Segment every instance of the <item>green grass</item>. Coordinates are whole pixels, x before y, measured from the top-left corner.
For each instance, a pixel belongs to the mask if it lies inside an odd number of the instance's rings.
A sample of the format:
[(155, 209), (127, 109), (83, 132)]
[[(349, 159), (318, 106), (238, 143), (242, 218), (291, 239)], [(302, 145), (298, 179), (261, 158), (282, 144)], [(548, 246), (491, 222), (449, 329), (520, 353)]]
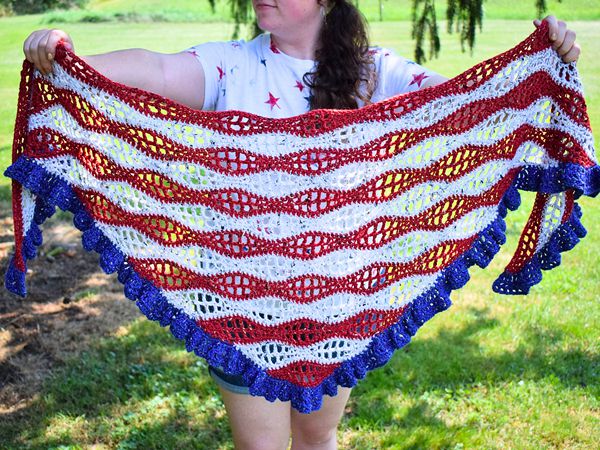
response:
[[(217, 2), (216, 15), (211, 12), (207, 0), (181, 0), (171, 1), (166, 3), (160, 0), (146, 0), (142, 2), (133, 2), (126, 0), (91, 0), (85, 10), (108, 16), (116, 12), (120, 13), (131, 11), (147, 16), (148, 10), (172, 20), (183, 20), (192, 17), (196, 20), (214, 20), (215, 17), (226, 18), (229, 7), (227, 2), (223, 0)], [(381, 12), (379, 0), (359, 0), (358, 4), (361, 10), (370, 21), (378, 21), (382, 16), (385, 21), (396, 21), (411, 20), (411, 0), (383, 0)], [(560, 3), (556, 0), (547, 0), (548, 9), (547, 14), (553, 14), (565, 20), (600, 20), (600, 3), (595, 0), (564, 0)], [(501, 19), (527, 19), (534, 18), (537, 13), (533, 0), (525, 0), (516, 5), (513, 0), (487, 0), (484, 4), (484, 13), (486, 18)], [(436, 0), (436, 15), (441, 19), (445, 18), (446, 10), (446, 0)], [(76, 18), (77, 14), (73, 13), (65, 18)]]
[[(501, 296), (491, 292), (491, 283), (508, 262), (532, 204), (532, 195), (523, 193), (523, 207), (508, 215), (507, 243), (487, 269), (471, 269), (471, 282), (452, 296), (454, 305), (427, 323), (408, 346), (396, 352), (389, 364), (372, 372), (355, 387), (338, 434), (341, 449), (389, 448), (517, 448), (522, 449), (595, 448), (600, 440), (599, 311), (597, 304), (600, 275), (600, 207), (597, 199), (580, 199), (588, 235), (575, 249), (563, 255), (561, 267), (544, 274), (544, 280), (526, 297)], [(214, 384), (207, 378), (204, 361), (186, 353), (181, 344), (155, 323), (142, 319), (129, 325), (127, 332), (105, 339), (57, 371), (43, 389), (41, 397), (19, 417), (0, 421), (0, 441), (8, 448), (158, 448), (233, 448), (224, 408)], [(232, 24), (162, 23), (121, 23), (74, 24), (65, 27), (73, 36), (78, 53), (86, 54), (139, 45), (161, 51), (176, 51), (202, 41), (228, 38)], [(41, 16), (0, 19), (0, 167), (8, 164), (23, 38), (39, 25)], [(473, 55), (461, 53), (455, 36), (444, 36), (441, 58), (426, 64), (449, 77), (516, 44), (534, 28), (529, 21), (488, 20)], [(583, 51), (579, 64), (593, 129), (600, 130), (600, 59), (600, 21), (577, 21), (568, 23), (577, 32)], [(392, 47), (409, 57), (413, 50), (407, 22), (372, 23), (373, 42)], [(0, 192), (8, 193), (7, 180), (3, 179)], [(102, 2), (107, 11), (119, 2)]]
[[(126, 0), (91, 0), (83, 10), (52, 11), (44, 15), (41, 20), (44, 24), (83, 22), (129, 21), (158, 21), (181, 22), (189, 21), (210, 22), (229, 20), (229, 3), (224, 0), (217, 1), (216, 10), (212, 11), (207, 0), (178, 0), (167, 2), (159, 0), (146, 0), (142, 2), (133, 2)], [(363, 14), (371, 21), (406, 21), (411, 19), (411, 0), (383, 0), (381, 9), (379, 0), (359, 0), (358, 3)], [(552, 14), (564, 20), (600, 20), (600, 3), (596, 0), (547, 0), (548, 10), (545, 14)], [(528, 20), (537, 16), (537, 11), (533, 0), (525, 0), (516, 6), (514, 0), (489, 0), (484, 3), (484, 15), (486, 19)], [(436, 0), (436, 11), (438, 19), (445, 19), (447, 1)]]

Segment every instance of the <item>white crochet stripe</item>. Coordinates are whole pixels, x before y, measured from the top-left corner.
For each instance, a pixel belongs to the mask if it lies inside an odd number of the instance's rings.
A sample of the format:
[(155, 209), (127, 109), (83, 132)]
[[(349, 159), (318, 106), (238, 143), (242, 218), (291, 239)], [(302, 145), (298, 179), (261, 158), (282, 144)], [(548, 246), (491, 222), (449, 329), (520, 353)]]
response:
[[(456, 194), (466, 192), (475, 197), (494, 185), (511, 169), (521, 163), (507, 160), (496, 160), (480, 167), (451, 183), (441, 182), (427, 182), (419, 184), (394, 199), (370, 209), (361, 203), (352, 203), (329, 213), (313, 218), (275, 212), (252, 217), (233, 219), (225, 214), (218, 213), (208, 207), (161, 203), (144, 195), (123, 182), (102, 181), (95, 178), (73, 157), (65, 155), (60, 157), (35, 160), (49, 172), (82, 189), (90, 189), (107, 195), (116, 204), (131, 212), (151, 211), (172, 216), (180, 223), (195, 229), (209, 231), (221, 231), (225, 229), (233, 229), (244, 230), (268, 239), (274, 239), (294, 236), (305, 231), (319, 230), (323, 232), (348, 233), (378, 218), (388, 215), (400, 217), (408, 217), (416, 215), (426, 210), (434, 204)], [(181, 214), (187, 208), (192, 208), (194, 212)], [(519, 149), (527, 148), (527, 144), (523, 144)]]
[[(446, 117), (464, 105), (474, 101), (502, 96), (524, 81), (534, 73), (550, 66), (551, 70), (547, 73), (559, 84), (582, 93), (580, 80), (574, 76), (575, 65), (564, 65), (553, 49), (549, 48), (537, 53), (512, 62), (489, 80), (472, 91), (466, 93), (441, 97), (397, 119), (369, 123), (369, 127), (360, 127), (360, 133), (355, 133), (356, 123), (312, 138), (299, 138), (290, 133), (260, 133), (236, 136), (236, 144), (254, 153), (278, 156), (313, 148), (351, 148), (371, 141), (389, 132), (426, 128)], [(161, 134), (175, 142), (196, 148), (217, 147), (225, 148), (231, 146), (231, 136), (200, 127), (196, 125), (150, 117), (137, 111), (116, 97), (71, 77), (61, 66), (55, 65), (54, 73), (50, 76), (53, 84), (59, 87), (72, 90), (113, 121), (137, 127), (159, 130)], [(593, 153), (593, 146), (585, 145), (585, 151)], [(587, 143), (590, 138), (581, 140)], [(555, 64), (547, 64), (551, 60)]]
[(540, 233), (536, 247), (535, 253), (539, 252), (548, 242), (553, 232), (561, 225), (566, 205), (566, 194), (563, 192), (549, 195), (543, 210)]
[[(183, 203), (179, 204), (163, 203), (124, 182), (108, 182), (98, 180), (72, 157), (66, 156), (46, 160), (40, 159), (35, 161), (50, 172), (69, 180), (70, 184), (82, 189), (92, 189), (105, 196), (114, 204), (133, 214), (143, 214), (149, 211), (155, 211), (194, 230), (210, 232), (222, 230), (224, 225), (230, 226), (231, 217), (207, 207)], [(432, 202), (428, 202), (414, 211), (409, 211), (401, 207), (402, 202), (414, 201), (419, 193), (418, 189), (409, 194), (390, 201), (390, 206), (382, 210), (377, 209), (377, 215), (370, 210), (366, 215), (363, 205), (352, 204), (344, 207), (342, 214), (338, 215), (343, 220), (336, 218), (335, 212), (312, 218), (289, 215), (264, 215), (253, 217), (236, 219), (236, 228), (249, 231), (258, 237), (268, 239), (276, 237), (283, 238), (290, 237), (302, 231), (317, 229), (329, 233), (348, 233), (363, 226), (370, 221), (386, 214), (392, 214), (392, 208), (396, 209), (396, 215), (404, 217), (416, 214), (430, 206)], [(545, 151), (529, 140), (521, 144), (515, 159), (520, 162), (528, 164), (545, 165), (550, 160)], [(441, 199), (453, 194), (447, 190), (435, 198)], [(270, 230), (275, 228), (279, 231), (275, 237)], [(204, 212), (207, 217), (201, 217)], [(518, 153), (523, 154), (519, 159)]]
[(428, 275), (416, 275), (404, 278), (380, 291), (370, 295), (363, 295), (344, 292), (334, 294), (307, 304), (303, 304), (274, 297), (263, 297), (256, 299), (237, 301), (233, 301), (202, 289), (195, 289), (176, 291), (160, 290), (170, 304), (185, 312), (192, 320), (214, 320), (224, 317), (235, 315), (240, 315), (266, 326), (275, 326), (303, 318), (316, 319), (314, 315), (317, 310), (319, 322), (332, 324), (339, 323), (364, 311), (372, 309), (383, 310), (397, 310), (407, 305), (432, 286), (441, 274), (437, 273)]
[[(389, 170), (426, 168), (465, 144), (491, 146), (513, 133), (523, 122), (505, 119), (514, 115), (528, 117), (524, 123), (544, 129), (550, 128), (559, 130), (566, 134), (574, 129), (583, 128), (568, 120), (566, 114), (549, 98), (542, 98), (524, 110), (506, 109), (497, 112), (472, 129), (462, 134), (435, 136), (411, 147), (388, 160), (355, 162), (318, 176), (293, 174), (277, 171), (268, 171), (240, 176), (228, 176), (201, 165), (179, 160), (166, 161), (154, 159), (112, 135), (90, 132), (81, 127), (66, 110), (58, 106), (43, 111), (33, 116), (30, 121), (30, 130), (43, 127), (52, 129), (74, 142), (90, 146), (116, 164), (126, 169), (143, 170), (155, 170), (185, 187), (192, 189), (242, 189), (254, 194), (267, 197), (285, 197), (305, 190), (307, 181), (310, 176), (310, 187), (315, 188), (348, 190), (381, 176)], [(548, 124), (544, 121), (540, 122), (542, 110), (550, 105), (557, 110), (558, 122)], [(554, 166), (559, 163), (546, 154), (546, 166)], [(503, 120), (502, 126), (494, 125)], [(583, 134), (581, 129), (574, 134)]]
[[(453, 224), (439, 231), (413, 231), (394, 240), (391, 244), (372, 250), (341, 249), (308, 261), (269, 254), (239, 258), (234, 258), (217, 253), (200, 246), (189, 246), (169, 247), (158, 244), (144, 234), (131, 227), (110, 225), (100, 222), (96, 224), (111, 241), (127, 256), (142, 259), (158, 259), (172, 261), (196, 273), (206, 275), (215, 275), (237, 271), (271, 281), (287, 280), (291, 277), (315, 274), (332, 277), (341, 277), (351, 274), (372, 263), (382, 261), (389, 263), (408, 263), (440, 243), (452, 239), (466, 239), (485, 229), (497, 216), (497, 206), (476, 209)], [(263, 271), (269, 267), (269, 272)]]
[[(236, 348), (258, 365), (265, 370), (277, 369), (302, 360), (308, 360), (323, 364), (332, 364), (346, 361), (366, 350), (372, 338), (362, 339), (346, 339), (335, 337), (330, 339), (321, 341), (305, 347), (295, 346), (289, 344), (276, 341), (265, 341), (253, 344), (235, 344)], [(277, 350), (277, 346), (281, 346), (281, 350)]]
[(23, 236), (26, 236), (32, 225), (33, 221), (35, 206), (35, 195), (27, 189), (21, 189), (21, 203)]

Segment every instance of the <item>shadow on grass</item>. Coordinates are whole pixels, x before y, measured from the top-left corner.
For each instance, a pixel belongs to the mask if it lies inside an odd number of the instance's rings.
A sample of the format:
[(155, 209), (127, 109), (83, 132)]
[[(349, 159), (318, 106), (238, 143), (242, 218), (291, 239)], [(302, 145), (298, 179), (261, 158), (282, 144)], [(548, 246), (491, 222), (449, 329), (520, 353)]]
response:
[[(56, 370), (44, 385), (39, 397), (24, 411), (4, 416), (3, 423), (11, 424), (12, 431), (4, 430), (4, 439), (16, 445), (36, 446), (38, 442), (46, 446), (84, 445), (96, 443), (112, 444), (119, 443), (119, 448), (216, 448), (231, 441), (227, 418), (216, 386), (207, 374), (205, 363), (191, 354), (187, 354), (178, 341), (158, 325), (144, 319), (132, 324), (128, 333), (120, 337), (105, 339), (93, 349), (83, 352), (79, 358)], [(85, 417), (82, 429), (77, 419)]]
[[(349, 403), (352, 413), (347, 419), (349, 425), (360, 423), (363, 427), (380, 429), (393, 428), (410, 438), (401, 448), (436, 448), (455, 445), (457, 435), (469, 434), (469, 423), (464, 423), (450, 427), (441, 421), (423, 399), (431, 395), (435, 398), (442, 398), (444, 394), (459, 398), (483, 386), (501, 386), (507, 383), (523, 380), (540, 381), (548, 378), (567, 389), (591, 388), (595, 383), (599, 361), (597, 355), (572, 348), (559, 348), (566, 337), (560, 330), (538, 327), (527, 329), (517, 348), (494, 356), (484, 355), (478, 340), (479, 332), (498, 327), (499, 321), (488, 316), (489, 310), (472, 308), (470, 312), (476, 318), (463, 327), (455, 330), (442, 330), (437, 336), (430, 338), (417, 338), (396, 353), (388, 364), (369, 373), (367, 378), (355, 387)], [(408, 401), (400, 405), (393, 393), (401, 393)], [(448, 440), (439, 441), (446, 436)]]
[[(133, 324), (127, 335), (106, 340), (90, 351), (83, 352), (80, 358), (57, 370), (45, 385), (38, 400), (17, 416), (4, 418), (6, 423), (12, 423), (12, 441), (30, 444), (47, 438), (49, 424), (68, 418), (63, 428), (70, 427), (77, 417), (84, 417), (84, 442), (126, 442), (137, 448), (174, 448), (213, 448), (230, 445), (231, 440), (227, 419), (216, 387), (207, 375), (205, 362), (184, 350), (180, 342), (155, 323), (144, 319)], [(566, 388), (584, 388), (593, 377), (594, 367), (598, 367), (598, 359), (578, 350), (557, 350), (553, 345), (561, 342), (564, 337), (559, 331), (540, 328), (529, 330), (522, 347), (491, 357), (481, 355), (477, 333), (498, 326), (498, 320), (488, 318), (486, 310), (472, 309), (477, 318), (461, 329), (442, 331), (436, 338), (416, 340), (397, 353), (389, 364), (373, 372), (356, 387), (349, 404), (353, 410), (351, 419), (346, 418), (341, 427), (351, 426), (358, 421), (367, 429), (382, 430), (391, 427), (401, 427), (410, 438), (402, 448), (431, 448), (452, 444), (458, 434), (465, 435), (470, 424), (447, 425), (436, 415), (424, 399), (429, 391), (441, 390), (459, 396), (463, 391), (483, 384), (500, 385), (512, 380), (540, 380), (553, 375)], [(413, 400), (408, 408), (392, 403), (389, 396), (391, 390), (399, 390)], [(44, 442), (53, 445), (83, 444), (74, 434)]]

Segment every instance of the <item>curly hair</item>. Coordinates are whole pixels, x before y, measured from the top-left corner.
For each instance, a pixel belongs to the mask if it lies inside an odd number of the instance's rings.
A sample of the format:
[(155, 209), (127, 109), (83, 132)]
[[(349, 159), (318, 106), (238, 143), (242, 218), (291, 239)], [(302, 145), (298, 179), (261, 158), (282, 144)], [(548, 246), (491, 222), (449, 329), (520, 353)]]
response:
[[(327, 14), (320, 32), (319, 40), (320, 44), (315, 53), (316, 66), (315, 70), (304, 75), (304, 83), (312, 89), (311, 109), (327, 108), (336, 109), (353, 109), (358, 108), (357, 98), (368, 104), (375, 88), (376, 76), (373, 66), (373, 59), (369, 52), (369, 44), (366, 21), (361, 12), (354, 6), (346, 0), (329, 0), (333, 5)], [(324, 6), (322, 0), (318, 0), (320, 4)], [(361, 87), (364, 82), (364, 91)]]

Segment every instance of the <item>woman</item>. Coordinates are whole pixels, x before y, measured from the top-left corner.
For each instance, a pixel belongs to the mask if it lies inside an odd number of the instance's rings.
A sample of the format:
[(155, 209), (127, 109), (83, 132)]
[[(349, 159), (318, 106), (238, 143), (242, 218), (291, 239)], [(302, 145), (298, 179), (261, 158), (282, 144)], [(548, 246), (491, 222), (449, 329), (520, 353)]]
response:
[[(323, 108), (354, 108), (398, 94), (442, 83), (448, 79), (395, 54), (389, 50), (369, 47), (362, 15), (346, 0), (252, 0), (259, 27), (270, 34), (264, 34), (249, 42), (239, 41), (202, 44), (175, 54), (163, 54), (141, 49), (131, 49), (83, 57), (86, 62), (112, 80), (159, 94), (196, 109), (238, 109), (266, 116), (283, 117), (301, 114), (310, 109)], [(231, 377), (214, 367), (209, 367), (209, 372), (218, 383), (229, 416), (236, 449), (286, 449), (292, 432), (292, 449), (336, 449), (336, 429), (352, 388), (338, 387), (338, 395), (334, 397), (324, 396), (322, 408), (309, 414), (302, 414), (290, 407), (290, 402), (270, 402), (263, 398), (249, 395), (240, 377)], [(62, 30), (40, 30), (32, 33), (24, 43), (25, 56), (43, 73), (49, 73), (57, 42), (61, 39), (73, 50), (73, 42)], [(564, 23), (549, 15), (550, 36), (554, 47), (565, 62), (575, 61), (581, 53), (573, 31), (567, 29)]]

